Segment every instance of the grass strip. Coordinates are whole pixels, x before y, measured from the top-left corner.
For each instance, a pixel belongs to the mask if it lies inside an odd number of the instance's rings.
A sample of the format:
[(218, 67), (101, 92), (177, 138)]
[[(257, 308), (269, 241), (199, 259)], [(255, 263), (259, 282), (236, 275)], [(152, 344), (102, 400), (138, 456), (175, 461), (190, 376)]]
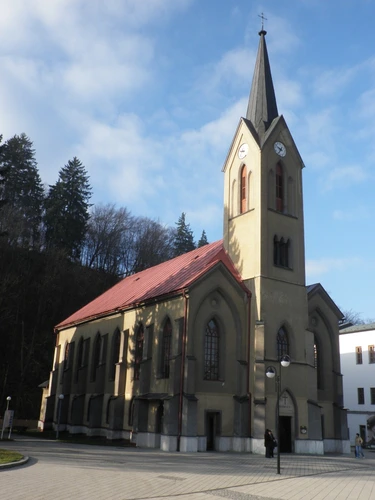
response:
[(17, 452), (8, 450), (0, 449), (0, 464), (5, 464), (13, 462), (15, 462), (22, 459), (23, 455)]

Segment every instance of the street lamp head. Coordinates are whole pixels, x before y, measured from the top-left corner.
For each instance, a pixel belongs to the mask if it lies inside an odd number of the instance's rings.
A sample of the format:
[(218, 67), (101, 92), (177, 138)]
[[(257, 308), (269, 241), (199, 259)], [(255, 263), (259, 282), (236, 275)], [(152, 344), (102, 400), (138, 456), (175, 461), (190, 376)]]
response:
[(8, 401), (11, 401), (12, 397), (11, 399), (11, 396), (9, 396), (5, 399)]
[(270, 366), (266, 368), (266, 376), (269, 378), (274, 378), (276, 375), (276, 369), (272, 366)]
[(280, 361), (282, 367), (288, 367), (290, 365), (291, 361), (289, 356), (287, 355), (283, 355)]
[(64, 399), (64, 395), (62, 394), (60, 394), (59, 397), (60, 400), (63, 400)]

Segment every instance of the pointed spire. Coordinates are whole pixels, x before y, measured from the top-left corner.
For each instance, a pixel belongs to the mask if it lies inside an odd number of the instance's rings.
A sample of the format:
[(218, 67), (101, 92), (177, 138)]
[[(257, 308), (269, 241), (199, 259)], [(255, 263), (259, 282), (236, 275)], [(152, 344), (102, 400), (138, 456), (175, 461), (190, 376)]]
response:
[(252, 124), (261, 138), (272, 122), (278, 115), (276, 100), (273, 84), (267, 49), (265, 39), (266, 31), (262, 29), (259, 33), (260, 39), (254, 74), (252, 84), (247, 111), (246, 117)]

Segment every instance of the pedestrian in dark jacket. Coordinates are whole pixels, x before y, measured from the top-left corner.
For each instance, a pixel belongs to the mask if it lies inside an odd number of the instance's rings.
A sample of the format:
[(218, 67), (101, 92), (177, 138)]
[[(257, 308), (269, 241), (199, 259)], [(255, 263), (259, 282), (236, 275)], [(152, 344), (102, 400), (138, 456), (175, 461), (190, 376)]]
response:
[(273, 435), (270, 429), (266, 429), (266, 431), (264, 437), (265, 454), (266, 458), (273, 458), (274, 456), (274, 452), (273, 452), (275, 445), (275, 440)]

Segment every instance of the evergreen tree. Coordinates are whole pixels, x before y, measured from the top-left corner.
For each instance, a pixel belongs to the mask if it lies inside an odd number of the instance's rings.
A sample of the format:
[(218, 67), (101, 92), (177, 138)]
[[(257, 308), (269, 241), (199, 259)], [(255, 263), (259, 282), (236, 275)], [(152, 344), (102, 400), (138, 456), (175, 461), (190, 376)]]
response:
[(40, 242), (40, 232), (43, 204), (43, 189), (37, 166), (33, 144), (26, 134), (22, 133), (11, 138), (1, 147), (1, 170), (0, 174), (2, 178), (1, 195), (2, 202), (6, 204), (1, 213), (1, 228), (8, 233), (8, 240), (27, 247), (36, 247)]
[(74, 260), (79, 260), (86, 232), (87, 224), (89, 217), (89, 201), (92, 193), (88, 175), (85, 168), (77, 157), (73, 157), (60, 171), (58, 180), (50, 189), (45, 201), (45, 222), (46, 240), (47, 248), (58, 248), (65, 251), (68, 256)]
[(3, 188), (4, 186), (8, 169), (3, 164), (3, 157), (4, 145), (1, 145), (2, 140), (3, 136), (1, 134), (0, 136), (0, 237), (7, 235), (6, 231), (3, 231), (1, 227), (2, 216), (1, 211), (2, 207), (6, 204), (6, 200), (4, 198)]
[(185, 215), (184, 211), (176, 224), (177, 228), (174, 243), (174, 250), (175, 256), (181, 255), (195, 249), (196, 247), (194, 241), (193, 232), (190, 227), (190, 224), (186, 224)]
[(198, 242), (197, 247), (199, 248), (208, 244), (207, 236), (205, 230), (203, 230), (202, 233), (200, 240)]

